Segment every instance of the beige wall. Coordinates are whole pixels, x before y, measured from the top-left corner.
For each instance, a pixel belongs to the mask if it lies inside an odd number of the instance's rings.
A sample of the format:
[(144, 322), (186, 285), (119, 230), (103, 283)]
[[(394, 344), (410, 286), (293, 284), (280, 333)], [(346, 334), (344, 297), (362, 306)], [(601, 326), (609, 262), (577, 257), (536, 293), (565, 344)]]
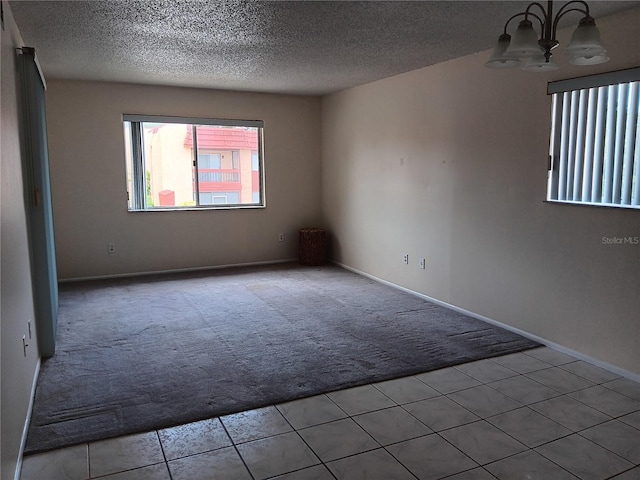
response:
[[(489, 70), (482, 67), (491, 52), (484, 52), (323, 97), (323, 210), (326, 225), (333, 234), (333, 256), (337, 261), (358, 270), (525, 331), (636, 374), (640, 374), (640, 284), (638, 280), (640, 246), (602, 245), (602, 236), (640, 236), (639, 211), (561, 205), (544, 203), (549, 135), (550, 99), (546, 94), (547, 81), (640, 65), (640, 8), (597, 21), (613, 61), (597, 67), (568, 67), (561, 51), (556, 54), (563, 67), (553, 75)], [(427, 270), (418, 269), (418, 257), (427, 257)], [(411, 257), (408, 267), (401, 260), (405, 252)]]
[[(287, 96), (179, 88), (71, 81), (50, 81), (47, 96), (48, 133), (58, 270), (61, 279), (284, 260), (297, 257), (297, 232), (299, 228), (317, 224), (321, 217), (320, 164), (320, 99), (316, 97)], [(254, 119), (264, 120), (266, 209), (164, 212), (128, 212), (127, 208), (122, 113), (194, 117)], [(115, 243), (116, 253), (107, 254), (107, 243)], [(286, 241), (278, 242), (278, 232), (286, 233)]]
[(23, 352), (22, 337), (28, 334), (27, 321), (33, 322), (34, 316), (24, 198), (22, 184), (21, 149), (18, 122), (18, 105), (16, 59), (15, 49), (23, 44), (7, 3), (3, 2), (5, 27), (1, 37), (1, 173), (1, 238), (0, 242), (1, 254), (0, 278), (1, 292), (0, 334), (1, 340), (1, 419), (1, 463), (0, 479), (13, 479), (18, 461), (23, 431), (38, 361), (36, 335), (30, 340), (26, 358)]

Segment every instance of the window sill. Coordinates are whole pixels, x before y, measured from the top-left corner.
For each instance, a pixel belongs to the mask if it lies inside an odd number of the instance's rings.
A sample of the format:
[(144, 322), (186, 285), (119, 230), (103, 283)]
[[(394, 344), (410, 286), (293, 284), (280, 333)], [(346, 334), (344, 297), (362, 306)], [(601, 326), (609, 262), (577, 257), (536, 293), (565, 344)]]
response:
[(153, 212), (163, 212), (206, 211), (218, 211), (222, 210), (224, 211), (233, 210), (262, 209), (266, 208), (266, 205), (230, 205), (232, 206), (200, 207), (157, 207), (146, 209), (128, 209), (128, 213)]
[(548, 199), (543, 201), (546, 203), (558, 205), (574, 206), (587, 207), (606, 208), (627, 210), (631, 210), (640, 211), (640, 206), (629, 205), (609, 204), (600, 203), (582, 202), (559, 200), (548, 200)]

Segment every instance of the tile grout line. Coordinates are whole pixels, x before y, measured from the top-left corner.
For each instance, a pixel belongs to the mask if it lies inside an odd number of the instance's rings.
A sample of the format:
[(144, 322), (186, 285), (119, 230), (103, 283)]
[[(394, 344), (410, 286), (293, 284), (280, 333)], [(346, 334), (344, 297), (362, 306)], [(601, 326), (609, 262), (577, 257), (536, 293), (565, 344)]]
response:
[[(218, 419), (230, 441), (236, 453), (241, 460), (247, 471), (252, 479), (255, 480), (257, 479), (255, 477), (249, 468), (244, 458), (241, 454), (234, 439), (233, 439), (226, 426), (220, 417), (214, 417)], [(223, 448), (225, 447), (220, 447)]]
[(156, 436), (157, 436), (160, 447), (164, 460), (164, 464), (169, 476), (169, 480), (173, 480), (173, 476), (171, 470), (169, 466), (168, 461), (163, 443), (159, 433), (159, 430), (155, 430)]

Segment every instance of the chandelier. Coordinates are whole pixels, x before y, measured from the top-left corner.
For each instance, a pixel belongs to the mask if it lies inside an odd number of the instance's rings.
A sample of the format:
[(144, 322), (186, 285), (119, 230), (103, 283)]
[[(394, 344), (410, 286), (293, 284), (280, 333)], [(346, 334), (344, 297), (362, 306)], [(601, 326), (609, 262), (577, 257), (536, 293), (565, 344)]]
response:
[[(553, 61), (552, 52), (559, 44), (556, 38), (556, 33), (559, 20), (569, 12), (578, 12), (583, 15), (565, 51), (569, 58), (569, 63), (576, 65), (593, 65), (603, 63), (609, 60), (607, 53), (600, 40), (600, 33), (589, 13), (589, 6), (585, 1), (575, 0), (564, 4), (554, 16), (553, 11), (553, 2), (548, 0), (546, 9), (538, 2), (529, 3), (525, 11), (515, 14), (505, 22), (504, 32), (500, 36), (491, 57), (484, 65), (488, 68), (512, 68), (521, 66), (523, 70), (533, 72), (545, 72), (557, 70), (558, 66)], [(514, 18), (525, 17), (520, 22), (512, 38), (507, 32), (508, 25)], [(534, 22), (540, 29), (540, 35), (534, 28)]]

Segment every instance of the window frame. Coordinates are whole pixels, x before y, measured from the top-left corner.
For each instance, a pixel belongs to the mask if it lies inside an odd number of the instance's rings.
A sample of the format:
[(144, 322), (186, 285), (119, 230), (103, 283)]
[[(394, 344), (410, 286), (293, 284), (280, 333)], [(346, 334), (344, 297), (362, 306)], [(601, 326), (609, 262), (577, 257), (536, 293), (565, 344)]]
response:
[[(554, 203), (640, 210), (640, 97), (640, 67), (551, 82), (548, 85), (548, 94), (552, 96), (551, 123), (546, 201)], [(617, 181), (622, 184), (623, 179), (628, 180), (628, 191), (621, 186), (620, 199), (616, 195)], [(618, 97), (618, 85), (625, 85), (626, 97)], [(605, 190), (610, 183), (614, 189), (611, 195)], [(623, 109), (618, 109), (619, 99), (623, 100)], [(636, 96), (630, 98), (629, 92)]]
[[(126, 182), (128, 198), (127, 206), (129, 212), (186, 211), (216, 210), (253, 209), (266, 209), (264, 145), (264, 120), (251, 120), (208, 118), (131, 114), (123, 114), (122, 119), (125, 135), (126, 148), (131, 156), (130, 171), (127, 167), (127, 174), (132, 178)], [(199, 166), (197, 136), (196, 131), (199, 126), (234, 127), (248, 127), (257, 129), (257, 142), (259, 198), (258, 202), (231, 204), (200, 204), (200, 183), (198, 173)], [(143, 123), (182, 124), (187, 125), (193, 132), (192, 168), (194, 169), (195, 187), (193, 192), (195, 205), (182, 206), (178, 205), (164, 206), (148, 206), (147, 201), (146, 161), (144, 153), (144, 140)]]

